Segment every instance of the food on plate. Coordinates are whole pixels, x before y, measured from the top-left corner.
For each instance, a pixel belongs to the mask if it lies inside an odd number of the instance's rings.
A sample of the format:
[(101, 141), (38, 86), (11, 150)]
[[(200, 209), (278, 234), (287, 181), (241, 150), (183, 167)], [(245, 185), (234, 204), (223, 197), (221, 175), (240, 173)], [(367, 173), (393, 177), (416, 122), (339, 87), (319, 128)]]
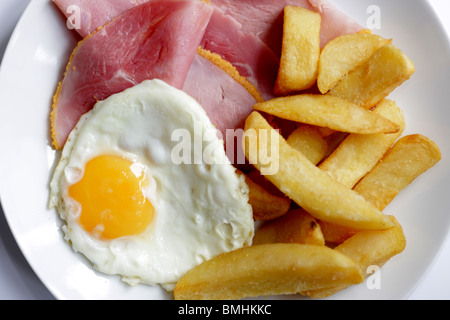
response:
[(320, 39), (321, 15), (306, 9), (300, 7), (286, 6), (284, 12), (284, 20), (282, 44), (282, 50), (279, 68), (274, 90), (275, 95), (283, 95), (311, 88), (316, 82), (320, 52)]
[[(73, 13), (73, 6), (79, 7), (82, 14), (80, 15), (79, 28), (76, 29), (81, 36), (85, 37), (95, 31), (98, 27), (102, 26), (114, 18), (126, 11), (138, 5), (150, 1), (148, 0), (117, 0), (113, 1), (107, 0), (96, 0), (94, 6), (92, 0), (52, 0), (64, 14), (68, 15)], [(85, 11), (87, 7), (90, 11)]]
[[(65, 223), (63, 228), (66, 240), (70, 241), (74, 250), (85, 255), (99, 271), (108, 274), (118, 274), (127, 283), (161, 284), (170, 289), (186, 271), (219, 254), (251, 244), (254, 231), (252, 209), (248, 202), (248, 188), (243, 177), (238, 176), (235, 168), (227, 161), (222, 142), (202, 107), (191, 97), (159, 80), (148, 80), (96, 104), (93, 110), (84, 115), (71, 134), (63, 150), (62, 155), (51, 182), (50, 206), (56, 208)], [(199, 128), (203, 132), (204, 140), (200, 148), (206, 159), (196, 164), (194, 154), (188, 154), (188, 160), (178, 163), (177, 156), (185, 158), (178, 147), (183, 143), (192, 143)], [(172, 135), (181, 131), (182, 142)], [(137, 208), (136, 212), (126, 212), (127, 208)]]
[(271, 220), (276, 218), (282, 216), (288, 212), (291, 206), (291, 200), (287, 197), (274, 194), (270, 192), (262, 186), (255, 182), (250, 177), (246, 176), (246, 182), (249, 188), (249, 202), (253, 209), (253, 217), (255, 221), (262, 221)]
[(398, 125), (376, 113), (371, 112), (352, 103), (336, 97), (325, 95), (302, 94), (298, 95), (275, 98), (255, 105), (253, 109), (258, 111), (267, 113), (281, 118), (290, 120), (301, 123), (324, 127), (343, 132), (364, 134), (385, 133), (396, 133), (400, 129)]
[(388, 44), (379, 49), (364, 63), (357, 68), (346, 75), (327, 93), (329, 94), (347, 100), (367, 109), (371, 109), (387, 96), (395, 89), (411, 77), (415, 72), (415, 67), (413, 63), (401, 50), (394, 46)]
[(344, 226), (360, 229), (385, 229), (392, 226), (392, 221), (361, 196), (336, 181), (329, 175), (309, 161), (302, 153), (292, 148), (267, 122), (261, 114), (255, 111), (247, 118), (243, 143), (246, 155), (250, 162), (260, 171), (264, 168), (264, 164), (259, 155), (269, 155), (273, 145), (277, 146), (278, 155), (271, 160), (279, 162), (279, 169), (275, 174), (266, 176), (278, 189), (317, 219)]
[[(133, 86), (147, 79), (158, 78), (179, 89), (183, 87), (185, 79), (212, 13), (211, 7), (200, 1), (160, 1), (156, 2), (148, 2), (127, 11), (80, 42), (74, 51), (67, 66), (64, 78), (60, 84), (55, 95), (51, 120), (53, 145), (57, 148), (62, 148), (69, 134), (81, 116), (92, 108), (96, 102)], [(167, 37), (168, 32), (171, 36)]]
[(174, 295), (176, 300), (213, 300), (238, 299), (246, 297), (254, 297), (281, 294), (291, 294), (325, 288), (335, 285), (349, 285), (363, 282), (363, 277), (357, 265), (343, 254), (324, 246), (297, 244), (265, 244), (248, 247), (224, 254), (210, 260), (187, 272), (185, 276), (176, 284)]
[(288, 144), (295, 149), (303, 153), (312, 163), (317, 164), (327, 155), (329, 149), (327, 141), (323, 138), (319, 131), (316, 127), (306, 125), (302, 125), (291, 133), (288, 138), (287, 141)]
[(349, 238), (355, 234), (359, 232), (359, 230), (346, 227), (340, 226), (322, 221), (317, 221), (320, 226), (324, 240), (328, 245), (335, 246), (342, 243)]
[(335, 179), (349, 188), (353, 188), (357, 182), (367, 174), (379, 161), (400, 136), (405, 128), (405, 121), (403, 112), (393, 101), (386, 99), (377, 106), (373, 112), (386, 118), (399, 126), (400, 130), (396, 133), (388, 134), (377, 134), (367, 135), (351, 134), (341, 143), (337, 149), (320, 164), (319, 168), (331, 174)]
[(331, 41), (325, 46), (321, 52), (319, 62), (317, 84), (319, 91), (323, 94), (327, 93), (334, 86), (346, 75), (357, 68), (366, 61), (381, 47), (392, 42), (376, 34), (356, 33), (341, 36)]
[(63, 152), (50, 184), (50, 206), (55, 208), (64, 221), (63, 231), (74, 250), (85, 255), (100, 272), (119, 275), (128, 284), (160, 284), (178, 299), (229, 299), (295, 293), (316, 298), (327, 297), (349, 286), (362, 282), (370, 265), (380, 266), (405, 249), (405, 237), (398, 221), (382, 212), (388, 203), (418, 176), (441, 160), (440, 149), (429, 139), (418, 134), (399, 139), (405, 128), (405, 119), (399, 107), (386, 97), (416, 72), (413, 62), (388, 40), (365, 30), (326, 0), (114, 0), (52, 0), (70, 20), (70, 6), (79, 6), (82, 21), (76, 30), (83, 38), (71, 56), (64, 76), (54, 96), (51, 118), (53, 145)]
[[(361, 26), (336, 7), (331, 1), (325, 0), (243, 0), (239, 1), (233, 0), (202, 0), (236, 21), (243, 33), (256, 35), (262, 41), (279, 57), (281, 53), (281, 41), (283, 30), (283, 9), (288, 5), (301, 7), (321, 14), (322, 22), (320, 38), (322, 47), (331, 40), (342, 35), (356, 33), (364, 30)], [(113, 4), (108, 0), (98, 0), (94, 2), (89, 0), (52, 0), (59, 8), (63, 14), (70, 18), (71, 13), (70, 6), (77, 6), (83, 14), (81, 23), (76, 30), (83, 38), (87, 35), (120, 14), (133, 7), (152, 0), (115, 0)]]
[(219, 54), (215, 53), (203, 48), (199, 47), (197, 51), (199, 55), (207, 59), (228, 73), (232, 78), (246, 89), (252, 96), (256, 102), (263, 102), (264, 100), (257, 88), (253, 84), (249, 82), (247, 78), (241, 75), (237, 69), (233, 64), (228, 61), (223, 59)]
[(227, 155), (232, 163), (242, 165), (245, 161), (245, 157), (242, 150), (241, 141), (235, 134), (237, 129), (243, 128), (245, 119), (252, 111), (252, 107), (256, 102), (255, 97), (248, 88), (253, 87), (248, 81), (244, 86), (239, 82), (235, 80), (235, 77), (241, 77), (236, 73), (236, 70), (227, 68), (228, 62), (216, 55), (199, 48), (190, 67), (182, 90), (198, 101), (206, 112), (211, 121), (215, 126), (223, 139)]
[(200, 45), (205, 49), (217, 54), (230, 63), (235, 67), (241, 76), (246, 77), (248, 81), (254, 85), (265, 100), (274, 97), (273, 93), (273, 89), (277, 74), (279, 59), (268, 46), (261, 41), (255, 34), (244, 33), (240, 24), (231, 17), (225, 14), (221, 10), (215, 9), (214, 10)]
[[(433, 141), (421, 135), (411, 135), (402, 138), (390, 149), (370, 172), (359, 181), (353, 189), (376, 206), (380, 210), (384, 210), (389, 203), (404, 189), (413, 182), (412, 181), (435, 165), (441, 158), (441, 154), (439, 149)], [(320, 221), (319, 223), (322, 229), (324, 237), (327, 242), (339, 244), (358, 232), (356, 230), (347, 228)]]
[(310, 244), (322, 246), (326, 244), (320, 226), (315, 218), (305, 211), (300, 209), (296, 209), (291, 211), (284, 215), (278, 218), (265, 223), (256, 230), (252, 245), (271, 243), (291, 243)]
[[(391, 219), (395, 222), (395, 226), (386, 230), (378, 230), (364, 231), (357, 233), (340, 245), (335, 248), (335, 250), (347, 256), (358, 265), (360, 270), (364, 277), (368, 277), (387, 263), (393, 257), (404, 251), (406, 247), (406, 240), (405, 235), (401, 226), (395, 218), (391, 216)], [(347, 285), (337, 285), (326, 289), (312, 290), (308, 292), (301, 293), (315, 298), (326, 298), (348, 287)]]
[(431, 139), (419, 134), (404, 136), (393, 146), (371, 172), (370, 172), (355, 186), (354, 190), (364, 196), (364, 198), (373, 203), (377, 208), (384, 209), (399, 193), (413, 182), (419, 176), (434, 166), (440, 161), (442, 156), (439, 148)]
[(283, 14), (286, 6), (292, 6), (301, 7), (320, 14), (322, 22), (320, 35), (321, 47), (333, 39), (344, 34), (350, 34), (358, 32), (363, 29), (360, 25), (337, 8), (331, 1), (323, 0), (243, 0), (239, 1), (233, 0), (210, 0), (211, 4), (236, 20), (242, 27), (243, 32), (257, 35), (266, 44), (280, 57), (281, 53), (283, 28)]

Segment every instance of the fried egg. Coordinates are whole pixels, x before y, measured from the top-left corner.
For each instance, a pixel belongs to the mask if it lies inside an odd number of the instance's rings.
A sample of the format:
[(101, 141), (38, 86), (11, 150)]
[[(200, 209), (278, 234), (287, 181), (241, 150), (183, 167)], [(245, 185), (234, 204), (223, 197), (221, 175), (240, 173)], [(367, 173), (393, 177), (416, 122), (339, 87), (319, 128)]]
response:
[[(142, 283), (152, 285), (159, 284), (170, 289), (188, 270), (213, 257), (251, 244), (254, 231), (252, 209), (248, 202), (248, 186), (226, 157), (222, 140), (218, 138), (216, 130), (203, 109), (193, 98), (159, 80), (148, 80), (96, 104), (93, 110), (84, 115), (71, 133), (62, 153), (50, 184), (50, 207), (55, 208), (64, 222), (63, 231), (66, 239), (75, 251), (84, 255), (98, 271), (111, 275), (120, 275), (121, 279), (131, 285)], [(199, 149), (198, 140), (202, 151), (207, 151), (207, 161), (180, 162), (173, 159), (174, 153), (180, 143), (179, 137), (174, 140), (174, 132), (186, 133), (193, 145), (191, 152)]]

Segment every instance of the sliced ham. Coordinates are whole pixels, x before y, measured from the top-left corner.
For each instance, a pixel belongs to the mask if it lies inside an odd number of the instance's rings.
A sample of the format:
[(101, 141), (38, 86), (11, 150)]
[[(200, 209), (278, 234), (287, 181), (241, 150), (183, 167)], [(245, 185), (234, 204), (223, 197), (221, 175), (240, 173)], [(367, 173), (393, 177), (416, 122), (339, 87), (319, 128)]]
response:
[(136, 6), (149, 1), (150, 0), (68, 0), (52, 0), (67, 17), (73, 19), (79, 19), (79, 21), (74, 21), (74, 27), (79, 25), (76, 29), (81, 36), (84, 37), (95, 31), (98, 27), (102, 26), (114, 18), (128, 10)]
[(127, 11), (84, 39), (75, 50), (67, 67), (66, 73), (56, 95), (52, 115), (52, 129), (54, 144), (57, 149), (63, 146), (70, 132), (79, 120), (80, 116), (90, 110), (98, 100), (103, 100), (111, 95), (122, 91), (147, 79), (158, 78), (179, 89), (183, 87), (187, 75), (212, 13), (212, 8), (203, 2), (191, 0), (163, 1), (148, 2)]
[(185, 92), (197, 100), (203, 107), (213, 123), (225, 138), (227, 129), (239, 129), (244, 127), (245, 120), (252, 111), (252, 107), (256, 102), (252, 95), (229, 75), (225, 71), (208, 60), (197, 54), (188, 73), (183, 90)]
[[(323, 45), (340, 35), (356, 32), (362, 29), (359, 25), (340, 11), (329, 0), (210, 0), (211, 4), (215, 9), (202, 42), (204, 48), (219, 54), (237, 68), (241, 75), (247, 77), (250, 82), (255, 85), (265, 99), (273, 98), (273, 86), (277, 75), (281, 46), (283, 23), (283, 10), (286, 5), (300, 6), (321, 13), (322, 17), (321, 43)], [(79, 7), (82, 14), (80, 27), (77, 31), (83, 36), (105, 23), (117, 15), (133, 6), (143, 2), (156, 0), (53, 0), (60, 9), (69, 17), (67, 9), (71, 4)]]
[(245, 120), (253, 110), (252, 106), (256, 103), (255, 99), (246, 88), (237, 82), (225, 71), (209, 60), (198, 54), (197, 54), (192, 64), (186, 79), (183, 91), (196, 99), (204, 109), (209, 117), (220, 133), (223, 140), (227, 156), (232, 163), (243, 170), (245, 169), (246, 161), (242, 146), (242, 137)]
[[(54, 141), (56, 146), (62, 146), (68, 134), (83, 113), (89, 110), (96, 102), (149, 78), (159, 78), (178, 88), (182, 88), (198, 99), (221, 132), (227, 129), (239, 128), (248, 114), (254, 102), (239, 84), (231, 82), (226, 86), (218, 84), (233, 80), (219, 75), (224, 73), (194, 54), (198, 44), (228, 61), (255, 86), (265, 100), (273, 98), (273, 89), (278, 70), (283, 21), (283, 10), (286, 5), (296, 5), (322, 13), (322, 42), (325, 43), (341, 34), (359, 31), (361, 28), (326, 0), (211, 0), (212, 7), (199, 0), (52, 0), (67, 17), (71, 17), (70, 6), (77, 6), (81, 14), (80, 35), (85, 36), (89, 34), (76, 50), (68, 67), (66, 76), (61, 85), (52, 116)], [(138, 35), (150, 34), (150, 38), (146, 39)], [(147, 19), (138, 19), (144, 15)], [(235, 94), (230, 98), (227, 94)]]
[(279, 0), (275, 1), (271, 0), (211, 0), (212, 5), (233, 18), (242, 25), (242, 32), (258, 35), (262, 41), (268, 45), (279, 57), (281, 53), (281, 43), (283, 28), (283, 14), (285, 6), (290, 5), (303, 7), (312, 11), (318, 12), (322, 15), (321, 43), (322, 46), (338, 36), (360, 31), (363, 28), (353, 20), (339, 10), (329, 0)]
[(256, 35), (242, 32), (242, 26), (231, 17), (219, 10), (215, 8), (205, 33), (201, 45), (205, 49), (218, 54), (237, 68), (241, 76), (246, 77), (259, 91), (265, 100), (273, 98), (273, 90), (278, 71), (279, 59)]
[[(281, 38), (283, 22), (283, 10), (285, 6), (290, 5), (303, 7), (307, 9), (321, 13), (322, 17), (321, 46), (323, 46), (330, 41), (340, 35), (357, 32), (363, 29), (359, 24), (339, 10), (328, 0), (210, 0), (211, 5), (232, 17), (241, 24), (243, 33), (250, 33), (259, 36), (279, 57), (281, 52)], [(150, 0), (52, 0), (61, 10), (67, 17), (71, 16), (71, 12), (67, 11), (70, 6), (78, 6), (81, 10), (81, 21), (80, 28), (77, 30), (83, 37), (113, 18), (134, 6)]]

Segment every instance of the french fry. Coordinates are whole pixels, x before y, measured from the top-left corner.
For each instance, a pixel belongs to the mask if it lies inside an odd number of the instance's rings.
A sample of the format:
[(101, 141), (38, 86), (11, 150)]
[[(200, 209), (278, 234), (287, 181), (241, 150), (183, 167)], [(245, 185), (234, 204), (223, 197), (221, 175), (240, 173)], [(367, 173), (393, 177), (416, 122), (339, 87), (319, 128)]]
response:
[(261, 226), (255, 233), (253, 241), (253, 245), (272, 243), (297, 243), (304, 244), (325, 245), (325, 241), (320, 227), (315, 218), (305, 211), (300, 209), (293, 210), (284, 215)]
[(431, 140), (423, 135), (416, 134), (403, 137), (392, 147), (381, 161), (377, 164), (373, 170), (369, 173), (355, 186), (354, 190), (376, 206), (379, 210), (383, 210), (400, 192), (412, 183), (415, 179), (438, 163), (441, 159), (441, 153), (438, 146)]
[(397, 124), (400, 128), (399, 132), (392, 134), (380, 134), (366, 135), (352, 134), (347, 137), (334, 152), (321, 163), (319, 168), (330, 173), (335, 179), (349, 188), (353, 188), (359, 180), (367, 174), (379, 161), (399, 137), (405, 128), (405, 121), (402, 110), (392, 101), (386, 99), (381, 102), (373, 112), (378, 114), (388, 119)]
[(355, 234), (359, 232), (359, 230), (349, 228), (340, 226), (322, 221), (318, 221), (320, 226), (325, 243), (332, 245), (337, 245), (342, 243), (349, 238)]
[(278, 189), (317, 219), (344, 226), (361, 230), (368, 229), (385, 229), (393, 226), (392, 221), (378, 210), (361, 196), (334, 180), (329, 174), (318, 168), (312, 163), (300, 152), (292, 148), (267, 122), (262, 115), (254, 111), (246, 120), (243, 144), (247, 159), (260, 171), (265, 167), (259, 155), (269, 155), (275, 144), (278, 148), (278, 154), (273, 154), (272, 162), (279, 162), (278, 171), (271, 175), (267, 175), (267, 179), (273, 183)]
[(303, 153), (312, 163), (317, 164), (327, 155), (328, 151), (328, 145), (325, 139), (323, 139), (320, 133), (317, 129), (318, 128), (306, 125), (303, 125), (298, 128), (288, 137), (287, 142), (290, 146), (299, 151)]
[(203, 263), (187, 272), (178, 282), (174, 291), (174, 297), (178, 300), (228, 300), (262, 296), (286, 294), (294, 294), (300, 292), (310, 291), (333, 286), (358, 284), (364, 280), (358, 267), (351, 259), (340, 253), (324, 246), (293, 244), (266, 244), (248, 247), (220, 255)]
[[(406, 239), (402, 227), (394, 217), (390, 217), (395, 223), (395, 227), (385, 230), (379, 230), (363, 231), (359, 232), (334, 249), (347, 256), (358, 264), (360, 271), (364, 276), (368, 276), (367, 269), (371, 266), (376, 266), (380, 268), (386, 264), (391, 258), (403, 252), (406, 246)], [(312, 290), (308, 292), (301, 293), (314, 298), (326, 298), (348, 287), (348, 285), (339, 285), (326, 289)]]
[[(319, 167), (328, 172), (337, 180), (349, 188), (353, 188), (359, 180), (372, 170), (398, 138), (405, 127), (405, 122), (403, 113), (392, 100), (384, 99), (373, 112), (377, 112), (401, 126), (401, 131), (396, 134), (389, 134), (367, 135), (364, 136), (351, 134), (341, 144)], [(357, 230), (347, 228), (321, 221), (319, 222), (326, 242), (337, 244), (341, 243), (355, 234)], [(364, 197), (366, 195), (360, 194)], [(382, 210), (385, 208), (378, 208)]]
[(328, 95), (321, 95), (304, 94), (292, 96), (276, 98), (254, 105), (253, 109), (258, 111), (267, 113), (284, 119), (317, 126), (324, 127), (343, 132), (364, 134), (387, 133), (395, 133), (399, 131), (399, 126), (385, 118), (377, 114), (357, 106), (352, 103), (339, 98)]
[(340, 132), (334, 132), (334, 133), (326, 137), (325, 139), (327, 143), (328, 147), (328, 153), (325, 158), (326, 158), (337, 149), (342, 142), (347, 138), (349, 134), (348, 133)]
[(356, 69), (370, 58), (377, 50), (383, 46), (391, 43), (391, 41), (383, 38), (379, 35), (363, 33), (355, 33), (341, 36), (329, 42), (323, 49), (320, 56), (317, 83), (319, 90), (322, 94), (326, 93), (333, 87), (346, 75), (351, 71)]
[(249, 187), (249, 202), (253, 209), (253, 217), (255, 221), (263, 221), (272, 220), (281, 216), (285, 214), (289, 211), (291, 204), (291, 200), (287, 197), (275, 195), (271, 193), (267, 190), (255, 182), (250, 178), (246, 175), (246, 182)]
[(286, 6), (284, 12), (284, 19), (282, 45), (282, 50), (278, 75), (275, 85), (274, 92), (277, 95), (284, 95), (294, 91), (298, 91), (310, 88), (315, 84), (317, 77), (320, 52), (320, 41), (321, 15), (300, 7)]
[(415, 67), (412, 61), (400, 50), (392, 45), (385, 45), (378, 50), (364, 63), (359, 67), (347, 75), (334, 86), (327, 94), (344, 99), (364, 108), (371, 109), (387, 96), (395, 89), (411, 77), (415, 71)]

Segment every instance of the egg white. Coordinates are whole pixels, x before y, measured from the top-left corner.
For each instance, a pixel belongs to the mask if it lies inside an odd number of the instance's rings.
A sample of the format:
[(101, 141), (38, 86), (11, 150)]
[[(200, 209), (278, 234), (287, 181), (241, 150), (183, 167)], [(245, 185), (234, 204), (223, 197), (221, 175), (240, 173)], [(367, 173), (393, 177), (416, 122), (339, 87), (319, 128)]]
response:
[[(168, 289), (191, 268), (219, 254), (240, 248), (251, 244), (254, 231), (252, 209), (248, 202), (248, 189), (243, 177), (237, 175), (235, 169), (226, 158), (223, 143), (215, 133), (215, 129), (201, 106), (191, 97), (159, 80), (149, 80), (96, 104), (93, 110), (84, 115), (70, 135), (50, 184), (50, 206), (55, 208), (65, 223), (63, 229), (66, 240), (70, 242), (74, 250), (86, 256), (97, 270), (106, 274), (120, 275), (122, 280), (132, 285), (142, 283), (151, 285), (162, 284)], [(117, 155), (132, 161), (138, 170), (143, 170), (149, 183), (143, 192), (155, 208), (155, 216), (149, 227), (141, 235), (124, 237), (112, 240), (103, 240), (84, 230), (78, 221), (80, 205), (68, 196), (68, 188), (82, 178), (85, 166), (92, 159), (102, 155)], [(202, 132), (208, 134), (206, 147), (215, 149), (209, 156), (218, 161), (198, 164), (175, 164), (170, 157), (176, 143), (170, 138), (175, 130), (184, 129), (191, 133), (194, 140), (196, 134), (194, 126), (200, 123)]]

